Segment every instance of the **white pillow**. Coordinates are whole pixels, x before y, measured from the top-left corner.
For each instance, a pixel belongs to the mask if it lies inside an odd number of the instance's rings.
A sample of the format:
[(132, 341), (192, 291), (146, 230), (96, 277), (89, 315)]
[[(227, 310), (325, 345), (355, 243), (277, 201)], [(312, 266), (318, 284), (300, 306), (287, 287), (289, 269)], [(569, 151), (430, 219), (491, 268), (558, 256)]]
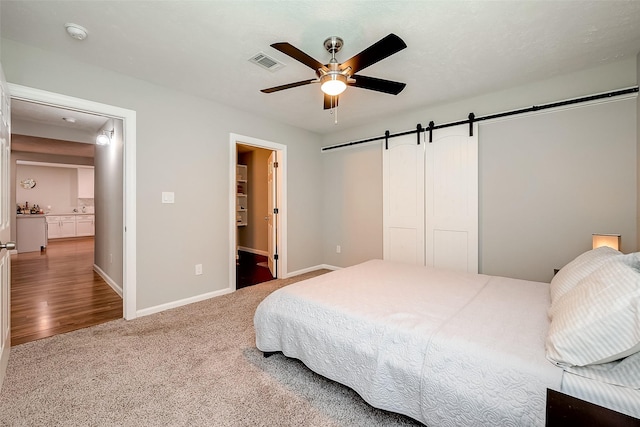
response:
[(583, 366), (614, 361), (640, 351), (640, 252), (613, 257), (602, 264), (599, 268), (579, 282), (574, 288), (566, 293), (550, 310), (551, 322), (546, 341), (547, 358), (558, 365), (565, 366)]
[(610, 247), (604, 246), (583, 253), (579, 256), (562, 268), (553, 278), (550, 284), (551, 305), (555, 304), (559, 299), (576, 286), (579, 282), (590, 274), (603, 264), (607, 260), (614, 256), (622, 255), (622, 253)]

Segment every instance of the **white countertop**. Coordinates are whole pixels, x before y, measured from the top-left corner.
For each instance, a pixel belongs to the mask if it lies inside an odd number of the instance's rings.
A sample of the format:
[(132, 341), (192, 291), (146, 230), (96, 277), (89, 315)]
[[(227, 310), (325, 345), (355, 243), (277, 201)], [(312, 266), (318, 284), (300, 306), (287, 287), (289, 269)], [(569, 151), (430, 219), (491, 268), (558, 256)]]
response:
[(74, 216), (91, 215), (95, 215), (95, 213), (91, 212), (71, 212), (69, 213), (60, 213), (38, 214), (16, 214), (17, 219), (18, 218), (40, 218), (54, 216)]
[[(71, 212), (69, 213), (56, 213), (40, 214), (36, 214), (34, 215), (54, 216), (61, 216), (80, 215), (95, 215), (95, 213), (89, 212)], [(30, 215), (25, 215), (28, 216)]]

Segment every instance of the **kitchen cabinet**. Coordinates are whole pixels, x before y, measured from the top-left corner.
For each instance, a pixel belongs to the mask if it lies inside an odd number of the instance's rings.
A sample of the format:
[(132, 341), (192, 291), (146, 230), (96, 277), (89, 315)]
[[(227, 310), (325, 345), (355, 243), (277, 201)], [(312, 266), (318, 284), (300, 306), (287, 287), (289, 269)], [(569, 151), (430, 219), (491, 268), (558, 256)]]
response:
[(78, 188), (78, 198), (94, 198), (94, 168), (77, 168)]
[(18, 215), (17, 220), (17, 230), (16, 232), (17, 244), (16, 248), (18, 253), (41, 251), (47, 246), (47, 241), (45, 219), (43, 215)]
[(66, 215), (64, 216), (46, 216), (47, 226), (47, 237), (50, 239), (55, 238), (76, 237), (76, 220), (75, 215)]
[(95, 215), (76, 215), (76, 236), (80, 237), (81, 236), (93, 236), (95, 233)]
[(46, 217), (47, 227), (47, 235), (48, 239), (75, 237), (90, 236), (95, 236), (95, 215), (91, 214), (75, 214), (73, 215), (49, 215)]

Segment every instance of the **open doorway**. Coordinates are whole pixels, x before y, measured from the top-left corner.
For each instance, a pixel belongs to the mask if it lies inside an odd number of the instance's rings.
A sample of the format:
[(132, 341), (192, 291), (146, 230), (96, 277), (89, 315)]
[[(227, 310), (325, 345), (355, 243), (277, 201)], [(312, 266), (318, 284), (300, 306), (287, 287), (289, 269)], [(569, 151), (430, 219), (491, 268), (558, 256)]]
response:
[[(95, 201), (95, 227), (96, 255), (95, 271), (110, 277), (114, 276), (118, 278), (119, 283), (108, 283), (112, 288), (119, 287), (121, 292), (123, 313), (125, 319), (137, 318), (136, 309), (135, 253), (136, 241), (135, 214), (135, 141), (136, 116), (135, 111), (17, 85), (10, 85), (9, 90), (12, 99), (64, 109), (69, 111), (98, 116), (103, 116), (108, 119), (104, 131), (111, 137), (112, 149), (105, 151), (102, 160), (96, 160), (96, 174), (95, 178), (96, 194), (100, 194)], [(106, 164), (118, 164), (117, 171), (119, 175), (115, 185), (111, 185), (107, 175), (115, 169), (107, 168)], [(100, 204), (100, 198), (104, 199)]]
[(286, 179), (286, 146), (280, 144), (239, 135), (231, 134), (230, 143), (230, 168), (231, 172), (230, 201), (230, 267), (231, 289), (237, 289), (272, 279), (285, 277), (286, 267), (286, 210), (282, 208), (286, 203)]
[[(11, 199), (16, 207), (12, 216), (17, 253), (12, 255), (11, 270), (11, 344), (16, 345), (123, 318), (122, 281), (122, 225), (122, 120), (109, 117), (12, 98)], [(97, 144), (96, 139), (108, 131), (109, 138), (101, 145)], [(109, 206), (104, 206), (106, 200), (110, 201)]]
[(236, 198), (237, 245), (236, 276), (236, 289), (242, 288), (271, 280), (277, 276), (278, 255), (277, 250), (277, 232), (274, 209), (276, 209), (277, 187), (277, 181), (275, 171), (277, 164), (274, 160), (277, 155), (276, 151), (242, 144), (236, 144), (237, 155), (236, 176), (237, 193)]

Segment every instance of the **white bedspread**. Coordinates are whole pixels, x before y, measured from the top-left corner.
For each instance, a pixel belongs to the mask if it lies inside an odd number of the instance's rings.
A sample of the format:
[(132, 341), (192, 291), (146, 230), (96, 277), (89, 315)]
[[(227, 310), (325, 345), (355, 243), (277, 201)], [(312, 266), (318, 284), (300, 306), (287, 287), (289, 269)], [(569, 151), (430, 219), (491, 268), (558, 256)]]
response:
[(286, 356), (299, 359), (315, 372), (353, 388), (372, 406), (404, 414), (433, 426), (462, 425), (544, 425), (546, 388), (560, 390), (562, 370), (545, 360), (544, 339), (548, 328), (547, 311), (549, 300), (548, 284), (472, 274), (450, 272), (403, 264), (375, 260), (291, 285), (274, 292), (261, 303), (255, 314), (256, 345), (262, 352), (282, 351)]

